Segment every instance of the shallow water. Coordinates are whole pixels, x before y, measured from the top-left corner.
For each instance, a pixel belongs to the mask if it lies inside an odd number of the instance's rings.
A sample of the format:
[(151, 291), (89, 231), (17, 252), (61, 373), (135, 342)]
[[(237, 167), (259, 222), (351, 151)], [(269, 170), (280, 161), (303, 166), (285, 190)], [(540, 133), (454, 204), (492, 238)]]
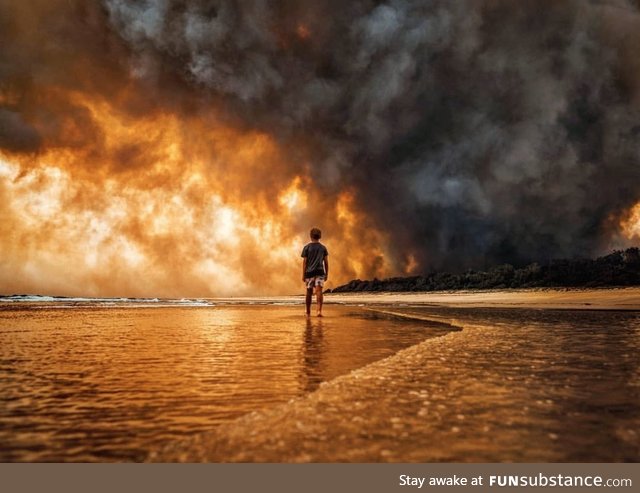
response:
[(530, 462), (603, 462), (640, 461), (640, 314), (636, 312), (424, 308), (395, 306), (380, 309), (409, 313), (461, 326), (464, 330), (428, 340), (335, 380), (305, 398), (243, 418), (161, 452), (154, 460), (341, 462), (513, 461)]
[(1, 306), (0, 313), (0, 461), (138, 461), (169, 442), (213, 428), (246, 413), (278, 404), (314, 391), (320, 383), (390, 355), (403, 348), (443, 333), (442, 328), (429, 328), (423, 323), (374, 315), (359, 308), (331, 306), (324, 318), (305, 320), (301, 306), (217, 306), (197, 307), (163, 306), (151, 308), (140, 304), (106, 306), (57, 301), (53, 303), (14, 303)]
[[(57, 304), (6, 305), (0, 311), (0, 461), (124, 461), (151, 460), (375, 462), (469, 461), (582, 462), (640, 461), (640, 312), (454, 308), (397, 305), (369, 307), (387, 314), (360, 307), (328, 305), (326, 319), (303, 319), (300, 306), (240, 305), (196, 307), (61, 306)], [(437, 322), (442, 325), (403, 318), (408, 315)]]

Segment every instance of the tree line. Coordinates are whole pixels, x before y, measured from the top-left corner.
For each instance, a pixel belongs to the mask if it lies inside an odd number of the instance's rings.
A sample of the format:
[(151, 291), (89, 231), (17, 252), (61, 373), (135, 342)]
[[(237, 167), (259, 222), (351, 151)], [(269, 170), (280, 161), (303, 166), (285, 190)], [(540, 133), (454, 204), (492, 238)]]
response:
[(340, 293), (344, 292), (373, 291), (428, 291), (552, 287), (603, 287), (640, 285), (640, 250), (636, 247), (623, 250), (617, 250), (607, 255), (594, 259), (567, 259), (553, 260), (544, 265), (533, 263), (519, 269), (509, 264), (499, 265), (487, 271), (470, 270), (460, 274), (445, 272), (435, 272), (425, 275), (367, 280), (356, 279), (326, 292)]

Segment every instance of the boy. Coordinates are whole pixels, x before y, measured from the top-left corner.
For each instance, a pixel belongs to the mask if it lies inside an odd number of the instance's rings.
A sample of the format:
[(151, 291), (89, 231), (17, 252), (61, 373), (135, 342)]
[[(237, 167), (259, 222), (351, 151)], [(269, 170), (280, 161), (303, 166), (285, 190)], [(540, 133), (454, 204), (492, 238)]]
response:
[(310, 317), (312, 298), (313, 292), (315, 289), (317, 304), (317, 316), (322, 317), (323, 290), (324, 283), (328, 277), (329, 268), (327, 248), (319, 242), (321, 235), (321, 231), (317, 228), (313, 228), (310, 232), (311, 243), (304, 246), (301, 255), (303, 258), (302, 278), (306, 285), (306, 316)]

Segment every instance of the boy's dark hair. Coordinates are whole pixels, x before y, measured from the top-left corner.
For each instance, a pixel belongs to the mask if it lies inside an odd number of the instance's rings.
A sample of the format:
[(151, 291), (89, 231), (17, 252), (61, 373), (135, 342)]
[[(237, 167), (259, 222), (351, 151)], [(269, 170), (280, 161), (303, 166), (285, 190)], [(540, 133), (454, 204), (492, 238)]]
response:
[(312, 228), (310, 232), (310, 235), (311, 239), (315, 240), (319, 240), (321, 238), (322, 234), (320, 229), (316, 228)]

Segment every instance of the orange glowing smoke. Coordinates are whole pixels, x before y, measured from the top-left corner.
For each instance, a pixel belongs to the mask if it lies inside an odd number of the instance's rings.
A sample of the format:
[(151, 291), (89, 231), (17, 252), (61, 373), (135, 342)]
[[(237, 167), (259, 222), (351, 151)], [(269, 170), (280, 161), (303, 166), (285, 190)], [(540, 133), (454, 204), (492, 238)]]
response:
[[(6, 50), (5, 66), (14, 68), (0, 82), (0, 111), (20, 119), (16, 128), (29, 129), (23, 141), (3, 141), (0, 162), (0, 293), (32, 293), (90, 296), (214, 296), (300, 293), (300, 253), (312, 226), (321, 227), (332, 257), (331, 286), (355, 277), (384, 271), (378, 258), (385, 247), (372, 232), (377, 227), (366, 220), (343, 221), (344, 214), (359, 215), (357, 203), (337, 200), (342, 190), (321, 190), (315, 185), (305, 158), (304, 142), (297, 149), (288, 148), (265, 131), (255, 130), (218, 111), (215, 98), (202, 97), (196, 88), (135, 57), (113, 33), (105, 11), (98, 3), (72, 1), (12, 5), (11, 16), (0, 34), (20, 49)], [(302, 23), (296, 33), (303, 39), (311, 33)]]
[(622, 231), (625, 237), (629, 239), (636, 238), (640, 238), (640, 202), (639, 202), (629, 210), (626, 216), (622, 220), (620, 224)]
[(296, 28), (296, 33), (300, 39), (306, 40), (310, 37), (311, 33), (310, 29), (304, 24), (298, 24)]
[(0, 274), (4, 293), (27, 292), (90, 296), (213, 296), (287, 294), (300, 292), (300, 253), (312, 225), (322, 227), (332, 258), (332, 285), (360, 276), (383, 275), (390, 270), (384, 259), (385, 238), (368, 224), (350, 192), (337, 192), (337, 198), (320, 195), (309, 177), (293, 173), (296, 168), (269, 135), (254, 131), (238, 131), (215, 121), (160, 113), (132, 118), (109, 101), (78, 92), (63, 94), (52, 91), (51, 97), (68, 99), (76, 108), (83, 108), (91, 124), (90, 129), (70, 126), (66, 131), (67, 137), (82, 142), (89, 130), (91, 146), (49, 147), (37, 155), (2, 155), (0, 162), (0, 188), (3, 215)]

